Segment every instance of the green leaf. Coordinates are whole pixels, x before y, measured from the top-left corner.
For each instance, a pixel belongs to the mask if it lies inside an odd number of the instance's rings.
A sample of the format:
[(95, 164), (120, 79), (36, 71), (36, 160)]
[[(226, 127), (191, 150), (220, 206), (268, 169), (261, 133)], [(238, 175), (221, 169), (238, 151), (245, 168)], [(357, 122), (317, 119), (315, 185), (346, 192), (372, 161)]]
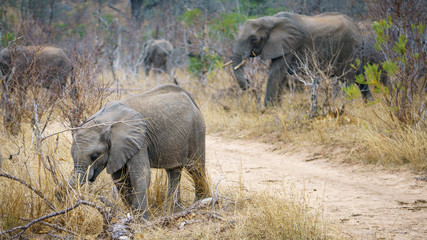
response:
[(1, 38), (1, 45), (3, 46), (7, 46), (16, 39), (14, 33), (12, 32), (6, 32), (6, 34), (5, 32)]
[(408, 42), (405, 35), (404, 36), (403, 34), (399, 36), (398, 40), (393, 48), (393, 51), (401, 55), (404, 55), (407, 51), (406, 45)]
[(398, 72), (399, 70), (397, 63), (391, 60), (389, 60), (387, 61), (382, 63), (383, 70), (384, 69), (387, 73), (387, 74), (389, 77), (392, 76)]
[(185, 12), (185, 13), (178, 17), (178, 19), (184, 21), (184, 22), (187, 26), (196, 25), (197, 22), (202, 14), (202, 12), (200, 9), (196, 8), (195, 9), (189, 10)]
[(354, 84), (351, 85), (347, 87), (344, 87), (342, 88), (345, 93), (346, 93), (347, 97), (348, 100), (352, 100), (357, 99), (361, 97), (361, 93), (358, 87)]
[(362, 74), (360, 74), (356, 76), (356, 81), (355, 79), (356, 83), (360, 84), (364, 84), (366, 83), (365, 78), (366, 77)]

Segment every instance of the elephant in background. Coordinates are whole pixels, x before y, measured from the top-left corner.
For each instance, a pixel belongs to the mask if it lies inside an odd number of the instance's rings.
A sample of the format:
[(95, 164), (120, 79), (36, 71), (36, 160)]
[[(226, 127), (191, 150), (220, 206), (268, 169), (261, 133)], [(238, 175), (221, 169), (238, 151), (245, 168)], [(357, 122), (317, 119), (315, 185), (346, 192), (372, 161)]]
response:
[(6, 128), (11, 129), (12, 133), (16, 132), (17, 124), (19, 124), (21, 114), (17, 113), (18, 109), (23, 107), (25, 103), (27, 93), (30, 87), (35, 87), (35, 89), (45, 88), (49, 90), (50, 97), (56, 97), (62, 94), (67, 84), (68, 77), (72, 78), (71, 74), (73, 69), (72, 62), (63, 49), (52, 46), (20, 46), (16, 47), (5, 48), (0, 51), (0, 69), (3, 75), (2, 88), (2, 104), (5, 110), (5, 116), (4, 116)]
[[(265, 103), (266, 106), (273, 105), (281, 101), (281, 95), (287, 76), (295, 71), (299, 63), (298, 59), (304, 59), (305, 54), (311, 54), (316, 52), (316, 57), (320, 64), (334, 63), (334, 67), (332, 70), (332, 76), (338, 76), (344, 74), (346, 79), (353, 81), (356, 71), (351, 68), (350, 64), (362, 42), (362, 38), (361, 33), (356, 23), (346, 15), (338, 13), (326, 13), (314, 16), (308, 16), (285, 12), (281, 12), (273, 16), (267, 16), (256, 19), (247, 20), (241, 28), (233, 49), (232, 62), (235, 76), (240, 87), (244, 90), (250, 87), (251, 83), (244, 75), (243, 62), (246, 58), (259, 56), (264, 60), (271, 60), (266, 90)], [(365, 85), (359, 85), (364, 96), (370, 96), (369, 86)]]
[(17, 81), (9, 83), (11, 87), (18, 87), (24, 89), (31, 83), (24, 78), (29, 78), (29, 74), (37, 75), (38, 78), (36, 83), (42, 87), (50, 89), (53, 88), (59, 90), (63, 90), (72, 71), (72, 62), (63, 49), (52, 46), (22, 46), (14, 48), (5, 48), (0, 51), (0, 70), (7, 81), (14, 67), (14, 73), (16, 76)]
[(172, 44), (168, 41), (164, 39), (157, 40), (151, 40), (147, 42), (145, 47), (144, 62), (144, 70), (147, 77), (152, 67), (155, 73), (159, 73), (163, 72), (168, 74), (170, 70), (171, 59), (171, 55), (174, 49)]
[(150, 168), (166, 168), (168, 179), (167, 203), (174, 197), (174, 207), (179, 199), (179, 185), (182, 168), (187, 169), (195, 184), (195, 197), (199, 199), (209, 194), (205, 171), (205, 123), (202, 115), (192, 96), (186, 91), (178, 86), (166, 84), (138, 95), (133, 96), (123, 100), (110, 102), (86, 121), (73, 135), (73, 140), (71, 151), (74, 162), (75, 173), (70, 180), (70, 185), (85, 183), (86, 179), (93, 182), (105, 167), (115, 181), (124, 201), (137, 211), (144, 212), (143, 218), (149, 217), (145, 211), (147, 207), (147, 190), (150, 184)]

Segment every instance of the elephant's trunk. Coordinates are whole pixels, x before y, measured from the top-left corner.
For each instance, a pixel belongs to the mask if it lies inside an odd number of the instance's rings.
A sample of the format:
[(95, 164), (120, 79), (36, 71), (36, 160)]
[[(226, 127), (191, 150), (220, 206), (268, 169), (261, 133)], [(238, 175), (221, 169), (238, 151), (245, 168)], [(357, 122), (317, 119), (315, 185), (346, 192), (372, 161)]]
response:
[[(69, 180), (68, 181), (68, 185), (74, 188), (79, 184), (80, 186), (84, 184), (85, 182), (85, 172), (81, 170), (76, 170)], [(55, 197), (61, 202), (65, 201), (64, 200), (66, 185), (67, 184), (60, 183), (55, 191)]]
[(82, 185), (86, 183), (86, 172), (82, 170), (75, 170), (74, 174), (72, 176), (68, 182), (70, 186), (75, 187), (77, 184), (81, 186)]
[(245, 90), (249, 88), (250, 86), (249, 80), (245, 78), (244, 73), (244, 68), (242, 63), (243, 59), (241, 54), (235, 53), (232, 57), (232, 65), (234, 72), (236, 78), (239, 85), (241, 89)]

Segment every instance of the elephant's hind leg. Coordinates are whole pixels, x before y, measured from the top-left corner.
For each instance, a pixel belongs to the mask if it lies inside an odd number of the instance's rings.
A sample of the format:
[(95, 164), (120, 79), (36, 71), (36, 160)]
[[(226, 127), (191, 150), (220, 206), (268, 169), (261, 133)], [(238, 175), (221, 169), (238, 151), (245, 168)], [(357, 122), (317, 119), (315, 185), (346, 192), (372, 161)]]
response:
[(166, 208), (169, 209), (175, 210), (176, 209), (180, 209), (179, 205), (180, 199), (180, 184), (182, 168), (177, 168), (175, 169), (168, 169), (166, 170), (168, 178), (168, 186), (167, 195)]
[(194, 182), (195, 188), (195, 201), (202, 199), (206, 197), (209, 197), (210, 195), (209, 187), (205, 170), (205, 167), (200, 164), (197, 164), (187, 169), (189, 173)]

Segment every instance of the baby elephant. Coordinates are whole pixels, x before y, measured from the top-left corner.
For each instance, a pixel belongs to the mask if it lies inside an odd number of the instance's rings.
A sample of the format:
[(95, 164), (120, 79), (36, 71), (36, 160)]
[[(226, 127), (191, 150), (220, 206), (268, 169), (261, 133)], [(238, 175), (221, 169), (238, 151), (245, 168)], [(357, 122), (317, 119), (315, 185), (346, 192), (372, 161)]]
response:
[(93, 182), (103, 169), (107, 168), (107, 173), (111, 175), (125, 202), (138, 212), (144, 212), (143, 217), (147, 219), (147, 190), (150, 184), (150, 168), (165, 168), (168, 176), (168, 203), (173, 198), (175, 206), (179, 198), (179, 184), (182, 169), (186, 168), (194, 181), (196, 200), (208, 195), (209, 191), (205, 174), (205, 125), (203, 117), (198, 107), (191, 96), (186, 90), (174, 85), (163, 85), (147, 92), (118, 101), (109, 102), (100, 110), (92, 116), (73, 134), (73, 140), (71, 151), (74, 163), (75, 173), (69, 184), (74, 185), (77, 179), (79, 184), (85, 183), (86, 179)]

